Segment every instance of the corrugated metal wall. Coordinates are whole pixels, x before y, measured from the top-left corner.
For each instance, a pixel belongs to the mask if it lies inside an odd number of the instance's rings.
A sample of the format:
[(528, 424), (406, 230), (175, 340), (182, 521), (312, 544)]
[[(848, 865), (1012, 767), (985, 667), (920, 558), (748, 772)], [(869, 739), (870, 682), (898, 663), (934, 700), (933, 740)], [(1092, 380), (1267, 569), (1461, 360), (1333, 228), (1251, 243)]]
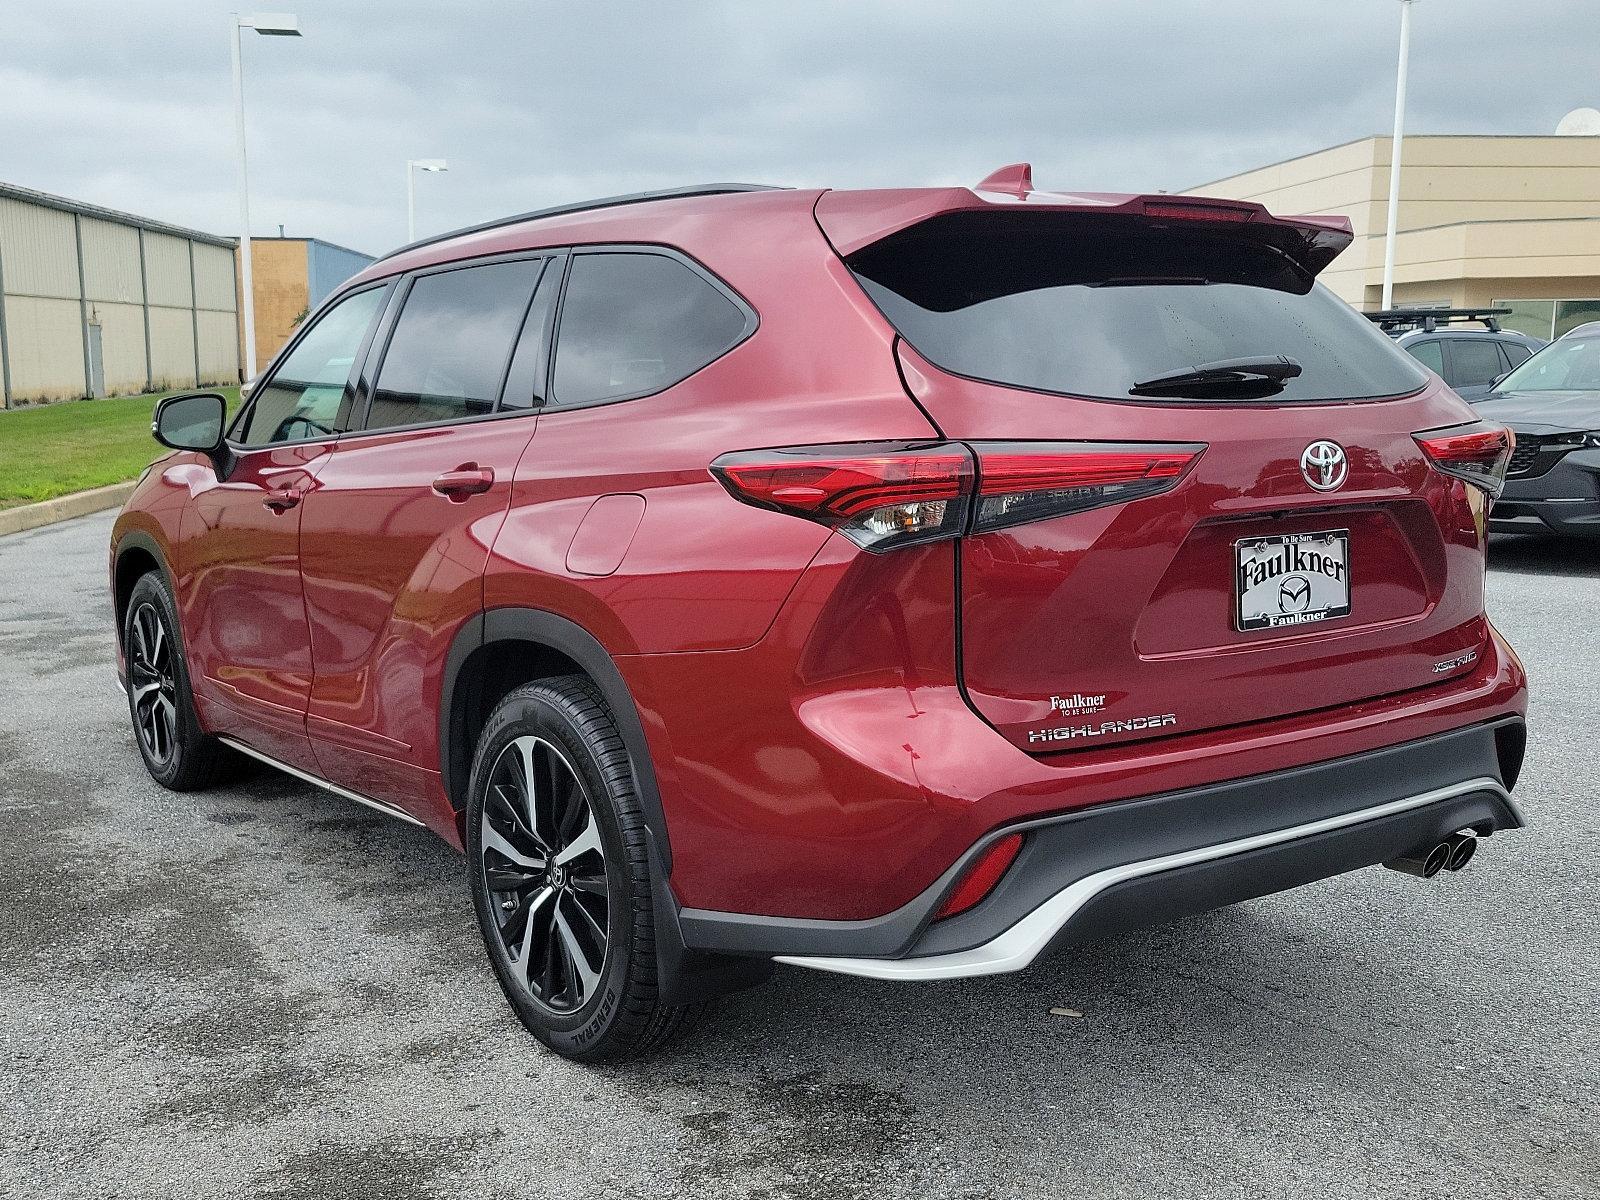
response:
[(0, 197), (0, 282), (3, 286), (6, 362), (10, 396), (28, 399), (52, 399), (84, 394), (86, 389), (74, 219), (71, 214)]
[(98, 394), (120, 394), (237, 382), (239, 357), (234, 254), (232, 247), (149, 227), (141, 220), (45, 196), (36, 202), (20, 188), (19, 195), (0, 195), (0, 399), (10, 405)]

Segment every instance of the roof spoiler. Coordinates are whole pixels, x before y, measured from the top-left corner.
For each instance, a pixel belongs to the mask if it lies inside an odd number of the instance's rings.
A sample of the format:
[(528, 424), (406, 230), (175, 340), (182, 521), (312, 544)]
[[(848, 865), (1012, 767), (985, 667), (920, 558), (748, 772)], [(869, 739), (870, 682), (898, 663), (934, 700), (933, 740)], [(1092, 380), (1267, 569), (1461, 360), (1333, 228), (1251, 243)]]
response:
[(1285, 254), (1310, 275), (1317, 275), (1354, 240), (1351, 222), (1345, 215), (1325, 215), (1278, 217), (1254, 202), (1168, 194), (1064, 193), (1037, 191), (1033, 184), (1031, 163), (1016, 163), (998, 169), (972, 188), (826, 192), (817, 204), (816, 217), (838, 252), (845, 256), (919, 223), (950, 213), (986, 209), (1130, 216), (1159, 222), (1188, 221), (1231, 225), (1242, 235), (1263, 242)]

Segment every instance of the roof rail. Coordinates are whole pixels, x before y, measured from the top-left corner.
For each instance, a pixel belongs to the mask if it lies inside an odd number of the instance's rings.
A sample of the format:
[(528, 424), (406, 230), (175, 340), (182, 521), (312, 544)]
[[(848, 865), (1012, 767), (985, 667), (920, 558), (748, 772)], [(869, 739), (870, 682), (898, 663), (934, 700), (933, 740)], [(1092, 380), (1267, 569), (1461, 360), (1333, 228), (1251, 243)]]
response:
[(380, 262), (412, 250), (467, 235), (535, 220), (594, 210), (662, 200), (770, 190), (787, 190), (774, 185), (739, 183), (713, 183), (627, 194), (566, 204), (487, 221), (417, 240), (397, 248), (379, 257)]
[(1389, 333), (1416, 328), (1430, 333), (1442, 325), (1469, 322), (1481, 322), (1490, 332), (1499, 333), (1501, 329), (1497, 317), (1512, 313), (1510, 308), (1402, 308), (1367, 312), (1362, 314)]

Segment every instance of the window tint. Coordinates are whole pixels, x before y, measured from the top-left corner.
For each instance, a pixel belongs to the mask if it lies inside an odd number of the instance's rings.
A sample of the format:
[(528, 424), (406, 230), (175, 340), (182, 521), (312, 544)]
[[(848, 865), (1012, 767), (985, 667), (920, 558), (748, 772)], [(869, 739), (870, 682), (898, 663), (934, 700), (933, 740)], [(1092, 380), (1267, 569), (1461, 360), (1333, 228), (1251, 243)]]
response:
[(1501, 349), (1506, 356), (1509, 364), (1513, 368), (1520, 365), (1530, 357), (1532, 352), (1527, 346), (1520, 343), (1506, 342), (1501, 343)]
[(848, 265), (891, 322), (927, 359), (952, 372), (1010, 386), (1103, 398), (1130, 399), (1134, 384), (1218, 360), (1285, 355), (1304, 369), (1272, 397), (1285, 402), (1392, 396), (1417, 389), (1425, 379), (1416, 364), (1368, 321), (1267, 246), (1211, 228), (1177, 229), (1116, 217), (973, 213), (934, 218), (852, 255)]
[(664, 389), (693, 374), (736, 344), (746, 332), (746, 314), (706, 279), (676, 259), (649, 253), (590, 253), (574, 257), (562, 306), (554, 373), (554, 402), (575, 404), (642, 395)]
[(534, 408), (543, 404), (547, 376), (549, 327), (553, 318), (562, 272), (562, 264), (559, 259), (552, 262), (544, 271), (526, 318), (513, 357), (501, 399), (501, 408), (509, 410)]
[(485, 415), (494, 409), (511, 352), (544, 260), (530, 259), (451, 270), (415, 278), (382, 360), (366, 425), (370, 430)]
[(1450, 349), (1452, 362), (1450, 382), (1452, 386), (1467, 387), (1489, 384), (1504, 371), (1496, 343), (1488, 338), (1458, 338), (1451, 341)]
[(379, 287), (349, 295), (321, 316), (256, 393), (234, 440), (249, 446), (304, 439), (338, 432), (347, 418), (351, 392), (351, 378), (357, 353), (388, 289)]
[(1442, 347), (1437, 339), (1410, 343), (1405, 346), (1406, 351), (1434, 372), (1443, 376), (1444, 370)]

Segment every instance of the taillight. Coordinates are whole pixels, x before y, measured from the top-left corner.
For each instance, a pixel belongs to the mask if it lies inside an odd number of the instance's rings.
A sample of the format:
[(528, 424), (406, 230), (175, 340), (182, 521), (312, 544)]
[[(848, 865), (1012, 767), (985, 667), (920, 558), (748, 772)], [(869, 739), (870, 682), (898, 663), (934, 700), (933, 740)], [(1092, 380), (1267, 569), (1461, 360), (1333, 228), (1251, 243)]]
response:
[(969, 868), (935, 915), (936, 920), (954, 916), (973, 907), (989, 895), (1016, 858), (1023, 841), (1021, 834), (1012, 833), (1001, 837), (983, 851)]
[(1158, 494), (1173, 488), (1205, 448), (1200, 445), (1160, 446), (1094, 443), (977, 443), (979, 469), (978, 498), (973, 523), (975, 533), (1077, 512)]
[(813, 520), (841, 532), (866, 549), (881, 550), (960, 534), (965, 528), (973, 474), (971, 453), (956, 443), (867, 443), (794, 447), (724, 454), (712, 463), (711, 470), (737, 500)]
[(1515, 436), (1509, 428), (1486, 422), (1476, 423), (1414, 435), (1415, 439), (1434, 466), (1444, 473), (1463, 480), (1484, 490), (1492, 497), (1498, 497), (1504, 487), (1506, 471), (1515, 445)]
[(912, 443), (901, 442), (792, 447), (725, 454), (711, 463), (712, 472), (737, 500), (819, 522), (837, 530), (868, 550), (880, 551), (913, 543), (983, 532), (1157, 494), (1175, 486), (1204, 448), (1200, 445), (1158, 446), (1104, 443)]

